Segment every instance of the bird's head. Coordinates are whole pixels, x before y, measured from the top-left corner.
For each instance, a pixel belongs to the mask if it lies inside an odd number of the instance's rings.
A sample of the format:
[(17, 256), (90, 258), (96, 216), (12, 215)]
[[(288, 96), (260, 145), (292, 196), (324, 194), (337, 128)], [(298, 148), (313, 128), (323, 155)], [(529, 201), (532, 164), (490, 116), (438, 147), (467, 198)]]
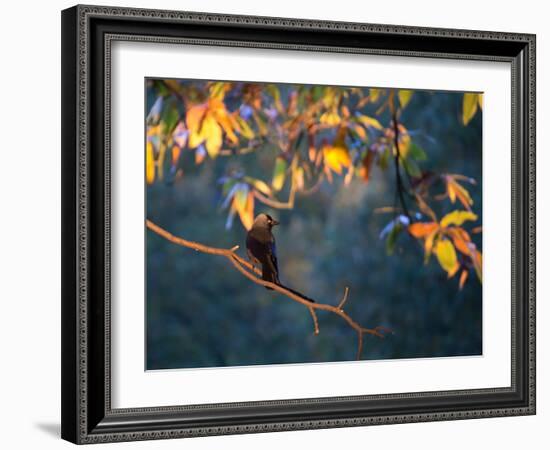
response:
[(279, 222), (271, 217), (271, 216), (267, 214), (261, 213), (256, 217), (254, 221), (253, 228), (266, 229), (270, 229), (274, 226), (279, 224)]

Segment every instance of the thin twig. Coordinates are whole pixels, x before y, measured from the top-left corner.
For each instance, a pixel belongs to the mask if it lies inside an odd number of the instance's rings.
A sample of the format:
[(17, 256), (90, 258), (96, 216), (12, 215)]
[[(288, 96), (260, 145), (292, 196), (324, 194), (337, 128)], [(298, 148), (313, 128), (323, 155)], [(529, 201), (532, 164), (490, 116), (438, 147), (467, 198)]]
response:
[(394, 158), (394, 165), (395, 169), (397, 186), (397, 190), (402, 208), (404, 213), (411, 222), (411, 216), (407, 207), (403, 192), (404, 188), (399, 166), (399, 162), (401, 158), (399, 146), (399, 134), (397, 118), (397, 113), (396, 109), (394, 105), (392, 105), (392, 116), (394, 132), (394, 144), (396, 151)]
[(347, 286), (345, 289), (344, 295), (338, 306), (339, 309), (342, 310), (343, 310), (343, 307), (347, 300), (348, 299), (349, 289)]
[(236, 254), (233, 249), (224, 249), (212, 247), (175, 236), (147, 219), (146, 224), (147, 228), (173, 243), (182, 246), (193, 249), (204, 253), (226, 257), (237, 270), (248, 279), (257, 284), (269, 288), (282, 294), (288, 298), (305, 306), (309, 309), (314, 321), (315, 333), (319, 332), (318, 323), (315, 310), (322, 310), (330, 312), (340, 317), (353, 329), (358, 333), (359, 340), (357, 357), (360, 359), (363, 343), (363, 335), (368, 334), (382, 338), (385, 336), (381, 331), (387, 331), (381, 327), (377, 327), (373, 329), (363, 327), (355, 321), (345, 312), (340, 307), (348, 298), (349, 289), (346, 287), (343, 299), (338, 306), (322, 303), (308, 301), (306, 296), (300, 294), (283, 286), (261, 279), (261, 271), (250, 263)]
[(314, 334), (317, 335), (319, 334), (319, 327), (317, 315), (314, 309), (310, 307), (308, 308), (312, 317), (314, 325)]

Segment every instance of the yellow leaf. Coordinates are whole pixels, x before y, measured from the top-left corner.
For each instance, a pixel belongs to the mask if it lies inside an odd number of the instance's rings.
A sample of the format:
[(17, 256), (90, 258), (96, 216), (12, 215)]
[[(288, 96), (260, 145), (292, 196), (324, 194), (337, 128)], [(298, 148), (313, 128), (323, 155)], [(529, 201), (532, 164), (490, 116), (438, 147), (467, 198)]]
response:
[(458, 175), (446, 175), (445, 177), (447, 188), (447, 192), (451, 203), (455, 203), (457, 197), (460, 202), (466, 209), (470, 210), (474, 202), (469, 193), (465, 188), (456, 181)]
[(253, 192), (249, 192), (246, 198), (246, 206), (242, 209), (237, 209), (240, 218), (243, 225), (246, 230), (250, 230), (253, 224), (254, 218), (254, 197), (252, 193)]
[(425, 254), (424, 259), (424, 260), (425, 265), (428, 261), (431, 255), (435, 238), (438, 234), (438, 230), (436, 230), (427, 236), (424, 245)]
[(191, 107), (187, 112), (186, 117), (187, 127), (191, 133), (199, 133), (200, 131), (201, 123), (205, 114), (207, 110), (207, 106), (204, 104), (196, 105)]
[(369, 88), (369, 96), (370, 100), (374, 103), (376, 103), (380, 97), (382, 89)]
[(341, 119), (339, 115), (335, 112), (325, 112), (325, 113), (321, 115), (320, 120), (321, 123), (326, 125), (333, 126), (339, 125), (341, 123)]
[(342, 174), (342, 167), (349, 167), (351, 164), (351, 159), (348, 151), (346, 147), (338, 146), (325, 146), (323, 150), (324, 152), (325, 164), (332, 170), (340, 175)]
[(272, 182), (272, 186), (275, 191), (280, 191), (283, 187), (286, 175), (286, 170), (288, 165), (285, 159), (281, 157), (277, 157), (275, 162), (275, 166), (273, 174)]
[(225, 108), (222, 110), (215, 110), (215, 117), (219, 124), (223, 129), (226, 134), (228, 139), (234, 144), (238, 144), (238, 139), (234, 132), (233, 127), (230, 121), (229, 116)]
[(266, 195), (271, 195), (271, 192), (272, 193), (270, 188), (264, 181), (257, 179), (249, 177), (244, 177), (244, 181), (245, 181), (250, 184), (258, 191)]
[(483, 94), (478, 94), (478, 107), (481, 109), (483, 109)]
[(441, 266), (448, 274), (452, 274), (456, 269), (457, 263), (458, 265), (455, 249), (452, 243), (448, 240), (440, 239), (437, 243), (435, 247), (435, 251), (438, 261)]
[(450, 213), (449, 213), (442, 218), (440, 222), (441, 227), (445, 228), (450, 225), (455, 225), (460, 226), (466, 221), (473, 221), (477, 220), (477, 215), (469, 211), (464, 211), (456, 210)]
[(153, 184), (155, 177), (155, 165), (154, 158), (153, 147), (152, 143), (148, 141), (146, 145), (146, 178), (147, 184)]
[(379, 121), (376, 119), (365, 115), (361, 115), (356, 118), (366, 127), (369, 128), (374, 128), (380, 130), (384, 129), (383, 128)]
[(207, 114), (203, 121), (201, 132), (201, 136), (202, 135), (206, 141), (206, 149), (210, 157), (214, 159), (217, 156), (222, 145), (222, 129), (215, 119), (209, 114)]
[(398, 96), (400, 104), (402, 108), (405, 108), (410, 101), (413, 94), (413, 90), (399, 90), (398, 92)]
[(474, 93), (464, 93), (463, 98), (463, 112), (462, 116), (463, 124), (466, 125), (471, 121), (477, 111), (478, 103), (478, 94)]
[(439, 228), (438, 224), (434, 222), (424, 223), (418, 222), (409, 226), (408, 230), (414, 237), (418, 238), (422, 238), (426, 237), (432, 233)]

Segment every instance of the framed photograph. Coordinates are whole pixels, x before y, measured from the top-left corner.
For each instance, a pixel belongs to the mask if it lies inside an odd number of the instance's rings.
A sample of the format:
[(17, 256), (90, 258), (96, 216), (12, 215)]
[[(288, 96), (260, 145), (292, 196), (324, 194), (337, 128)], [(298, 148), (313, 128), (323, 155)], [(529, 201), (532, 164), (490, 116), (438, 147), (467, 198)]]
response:
[(76, 444), (535, 414), (535, 35), (91, 6), (77, 6), (62, 12), (62, 437)]

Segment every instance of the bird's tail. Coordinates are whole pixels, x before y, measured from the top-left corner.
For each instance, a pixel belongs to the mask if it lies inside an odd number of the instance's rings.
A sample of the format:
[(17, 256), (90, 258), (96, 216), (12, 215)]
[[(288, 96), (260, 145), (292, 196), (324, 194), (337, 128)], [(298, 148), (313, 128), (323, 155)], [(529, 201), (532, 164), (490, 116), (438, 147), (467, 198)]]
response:
[[(277, 281), (273, 283), (277, 284), (286, 290), (291, 292), (301, 298), (309, 302), (314, 303), (316, 302), (314, 300), (299, 292), (282, 284), (278, 279)], [(272, 289), (267, 287), (266, 287), (268, 289)]]

